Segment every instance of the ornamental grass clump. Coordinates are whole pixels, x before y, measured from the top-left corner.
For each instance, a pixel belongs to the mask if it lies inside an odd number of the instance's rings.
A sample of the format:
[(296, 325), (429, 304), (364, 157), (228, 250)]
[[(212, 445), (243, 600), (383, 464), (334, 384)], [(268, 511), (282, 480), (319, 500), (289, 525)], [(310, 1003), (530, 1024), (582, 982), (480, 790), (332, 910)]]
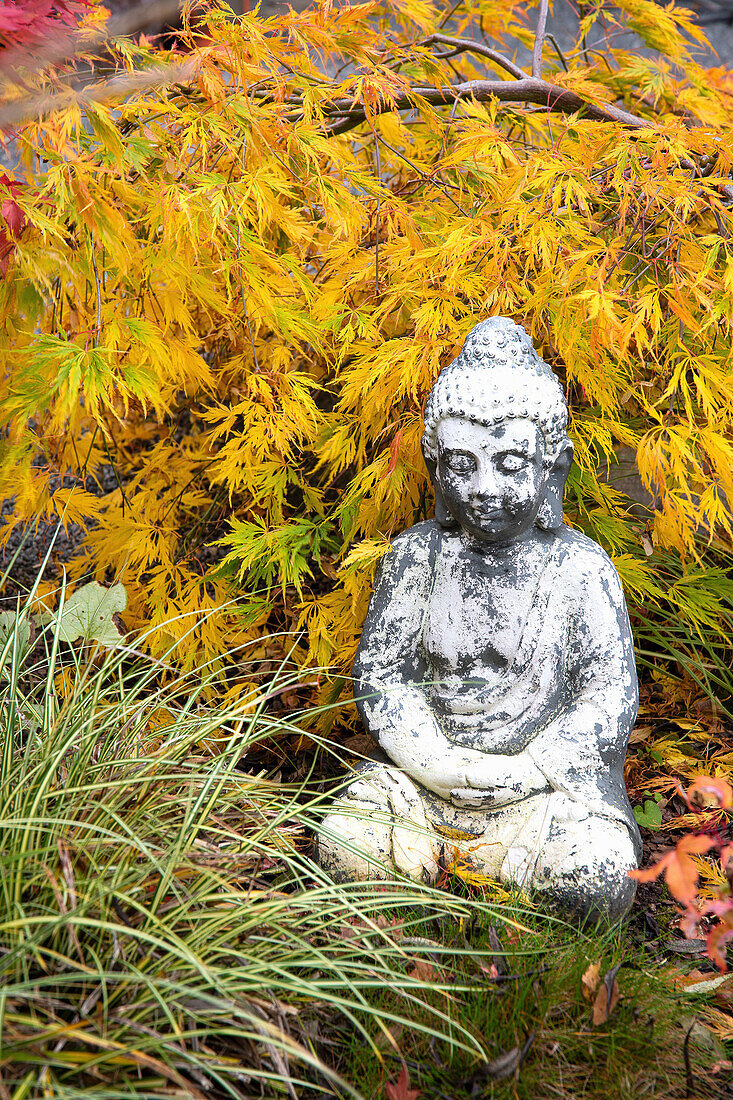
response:
[[(254, 698), (214, 711), (203, 703), (210, 670), (172, 678), (164, 691), (156, 689), (163, 663), (173, 671), (171, 651), (154, 661), (129, 646), (67, 645), (62, 640), (63, 593), (60, 612), (43, 627), (28, 603), (3, 619), (0, 652), (0, 711), (3, 733), (0, 773), (0, 1080), (9, 1095), (40, 1097), (238, 1097), (318, 1094), (339, 1082), (327, 1040), (335, 1018), (374, 1049), (374, 1036), (390, 1028), (415, 1028), (478, 1060), (484, 1043), (458, 1020), (448, 998), (427, 1004), (424, 991), (437, 983), (412, 965), (421, 952), (441, 953), (440, 944), (421, 939), (434, 921), (461, 922), (473, 913), (496, 914), (496, 908), (407, 883), (335, 886), (309, 857), (309, 834), (322, 796), (305, 784), (281, 784), (247, 763), (250, 750), (298, 727), (269, 713), (269, 701), (289, 683), (287, 671), (273, 675)], [(391, 1011), (372, 1005), (373, 993), (391, 989), (396, 996)], [(359, 1097), (358, 1083), (340, 1082), (340, 1095)]]
[[(262, 759), (282, 760), (282, 743), (314, 725), (305, 715), (278, 716), (271, 705), (301, 674), (283, 667), (241, 703), (214, 709), (206, 700), (211, 669), (180, 675), (170, 649), (154, 660), (136, 645), (63, 642), (65, 595), (62, 591), (59, 611), (43, 624), (31, 601), (0, 618), (0, 718), (4, 730), (0, 766), (0, 1096), (36, 1100), (162, 1100), (173, 1096), (217, 1100), (333, 1095), (368, 1100), (409, 1086), (428, 1096), (462, 1096), (489, 1085), (526, 1098), (547, 1094), (561, 1068), (568, 1096), (634, 1096), (651, 1081), (665, 1095), (678, 1095), (685, 1068), (678, 1020), (681, 1001), (629, 931), (606, 927), (580, 929), (447, 863), (441, 891), (401, 880), (336, 886), (310, 858), (310, 834), (327, 804), (314, 783), (285, 784), (259, 766)], [(597, 1021), (579, 979), (588, 966), (617, 975), (623, 997)], [(715, 1074), (716, 1043), (703, 1027), (710, 1049), (693, 1042), (686, 1059), (696, 1074)], [(246, 653), (228, 654), (229, 663), (246, 663)]]

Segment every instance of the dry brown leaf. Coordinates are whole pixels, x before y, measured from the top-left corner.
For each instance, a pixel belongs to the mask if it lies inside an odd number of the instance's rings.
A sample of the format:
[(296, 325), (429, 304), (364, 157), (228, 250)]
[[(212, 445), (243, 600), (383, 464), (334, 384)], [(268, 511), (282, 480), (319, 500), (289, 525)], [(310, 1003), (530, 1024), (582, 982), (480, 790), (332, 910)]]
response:
[(629, 738), (629, 744), (631, 745), (644, 742), (653, 731), (652, 727), (648, 726), (639, 726), (633, 730)]
[(600, 968), (601, 964), (599, 959), (599, 961), (588, 966), (581, 979), (581, 985), (583, 996), (590, 1004), (593, 1001), (600, 981)]
[(612, 1013), (619, 999), (620, 993), (618, 983), (614, 977), (610, 996), (609, 998), (608, 990), (605, 980), (600, 986), (593, 1007), (593, 1017), (592, 1015), (593, 1026), (598, 1026), (606, 1022)]
[(413, 966), (407, 972), (409, 977), (415, 980), (428, 983), (436, 983), (442, 981), (442, 977), (438, 970), (429, 962), (424, 959), (417, 959)]

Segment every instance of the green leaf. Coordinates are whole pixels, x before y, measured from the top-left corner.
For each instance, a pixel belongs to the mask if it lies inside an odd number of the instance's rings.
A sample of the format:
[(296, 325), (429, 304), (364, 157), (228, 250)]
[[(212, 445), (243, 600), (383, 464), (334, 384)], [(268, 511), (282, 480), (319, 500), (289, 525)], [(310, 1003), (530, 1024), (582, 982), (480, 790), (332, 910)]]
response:
[(24, 618), (19, 620), (14, 611), (1, 611), (0, 616), (0, 650), (3, 650), (7, 642), (15, 633), (17, 637), (17, 648), (20, 658), (30, 649), (31, 628), (29, 621)]
[(70, 643), (81, 639), (86, 642), (95, 642), (107, 646), (114, 646), (120, 643), (124, 637), (113, 617), (127, 607), (127, 594), (123, 584), (116, 584), (109, 588), (105, 588), (97, 582), (93, 581), (76, 590), (64, 604), (60, 611), (59, 638), (65, 642)]
[(639, 825), (652, 829), (659, 829), (662, 823), (662, 812), (660, 804), (661, 794), (655, 794), (653, 799), (646, 799), (643, 807), (637, 806), (633, 808), (634, 817)]

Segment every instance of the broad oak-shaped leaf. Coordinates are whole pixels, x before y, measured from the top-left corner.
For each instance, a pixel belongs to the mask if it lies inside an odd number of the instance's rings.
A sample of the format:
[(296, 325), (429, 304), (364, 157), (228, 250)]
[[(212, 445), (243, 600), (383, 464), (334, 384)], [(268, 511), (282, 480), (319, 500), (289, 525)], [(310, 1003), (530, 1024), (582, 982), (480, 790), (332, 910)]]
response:
[(123, 635), (114, 620), (114, 616), (124, 610), (127, 605), (127, 594), (123, 585), (118, 583), (106, 589), (97, 582), (93, 581), (76, 590), (65, 602), (60, 613), (59, 636), (62, 641), (69, 643), (82, 639), (88, 642), (95, 642), (107, 646), (118, 645), (123, 639)]
[(586, 1001), (593, 1002), (600, 982), (600, 971), (601, 963), (600, 960), (596, 963), (590, 964), (582, 976), (581, 981), (582, 994)]
[(27, 619), (17, 617), (15, 611), (0, 611), (0, 651), (4, 648), (7, 642), (12, 639), (15, 633), (15, 639), (11, 642), (11, 646), (15, 644), (20, 654), (24, 655), (30, 647), (31, 641), (31, 626)]

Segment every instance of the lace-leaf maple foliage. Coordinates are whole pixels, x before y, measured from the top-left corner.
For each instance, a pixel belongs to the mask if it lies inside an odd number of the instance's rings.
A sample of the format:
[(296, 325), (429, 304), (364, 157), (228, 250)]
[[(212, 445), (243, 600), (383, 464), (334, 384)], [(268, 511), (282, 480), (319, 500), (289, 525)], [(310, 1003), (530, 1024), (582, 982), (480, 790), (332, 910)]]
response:
[[(387, 1), (236, 19), (224, 4), (197, 5), (171, 51), (117, 39), (118, 84), (93, 86), (18, 129), (25, 172), (0, 182), (0, 198), (18, 210), (0, 302), (2, 349), (0, 494), (15, 497), (18, 522), (57, 515), (90, 528), (69, 575), (125, 584), (130, 630), (169, 621), (160, 647), (177, 635), (190, 665), (274, 628), (303, 663), (348, 669), (366, 608), (372, 572), (391, 536), (431, 513), (430, 488), (420, 453), (421, 410), (432, 383), (478, 318), (501, 313), (522, 322), (567, 387), (577, 462), (566, 499), (566, 517), (608, 548), (623, 578), (643, 653), (658, 655), (646, 629), (685, 628), (666, 658), (679, 683), (683, 668), (709, 692), (725, 693), (692, 643), (726, 646), (733, 586), (720, 565), (731, 539), (733, 382), (731, 378), (733, 82), (726, 70), (701, 68), (694, 54), (703, 37), (685, 10), (638, 0), (588, 6), (577, 47), (563, 57), (544, 36), (547, 3), (466, 0), (450, 17), (426, 0)], [(636, 518), (607, 476), (619, 443), (635, 450), (642, 479), (658, 499), (652, 521)], [(167, 82), (139, 90), (134, 78), (158, 62)], [(117, 488), (99, 496), (90, 480), (111, 463)], [(517, 39), (535, 55), (525, 72), (512, 58)], [(585, 47), (603, 29), (609, 32), (602, 49)], [(639, 38), (659, 54), (640, 55)]]

